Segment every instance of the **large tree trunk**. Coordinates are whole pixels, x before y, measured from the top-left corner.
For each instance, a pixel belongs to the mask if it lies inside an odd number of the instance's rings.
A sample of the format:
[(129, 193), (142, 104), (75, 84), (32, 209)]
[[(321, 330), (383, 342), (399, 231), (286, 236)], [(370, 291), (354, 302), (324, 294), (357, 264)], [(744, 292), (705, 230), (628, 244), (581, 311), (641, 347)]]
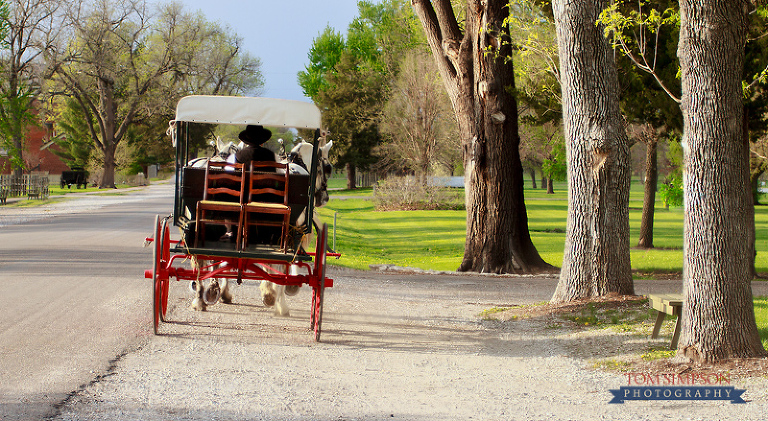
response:
[(655, 207), (655, 202), (658, 178), (657, 161), (657, 151), (658, 139), (654, 134), (646, 137), (645, 141), (646, 147), (646, 162), (645, 171), (644, 198), (639, 237), (638, 243), (638, 247), (643, 248), (653, 248), (653, 227)]
[(618, 79), (613, 51), (603, 34), (603, 27), (595, 25), (599, 14), (607, 4), (606, 0), (594, 2), (575, 2), (556, 0), (553, 5), (558, 41), (568, 173), (568, 213), (564, 259), (559, 282), (551, 302), (562, 302), (612, 293), (634, 294), (630, 262), (628, 208), (630, 173), (629, 144), (619, 107)]
[(356, 168), (355, 164), (347, 163), (346, 167), (347, 171), (347, 187), (346, 187), (348, 190), (352, 190), (357, 188), (356, 181)]
[(749, 182), (749, 146), (744, 135), (742, 92), (741, 82), (750, 3), (745, 0), (719, 1), (680, 1), (681, 23), (678, 50), (682, 75), (682, 107), (684, 126), (684, 241), (683, 286), (684, 300), (679, 352), (697, 362), (712, 362), (724, 359), (760, 356), (765, 355), (757, 330), (751, 292), (754, 225), (754, 213)]
[(535, 168), (530, 168), (529, 171), (531, 177), (532, 185), (532, 189), (536, 189), (537, 187), (536, 175), (536, 171)]
[(103, 156), (104, 162), (102, 167), (103, 169), (103, 174), (100, 181), (99, 188), (115, 188), (115, 174), (116, 170), (115, 151), (116, 148), (114, 147), (105, 148), (103, 152)]
[(506, 0), (468, 0), (463, 34), (449, 0), (412, 0), (412, 4), (423, 25), (431, 48), (454, 108), (462, 141), (465, 175), (467, 218), (467, 232), (464, 257), (458, 270), (497, 273), (527, 273), (551, 270), (551, 266), (542, 260), (529, 236), (523, 192), (524, 184), (523, 171), (519, 154), (517, 103), (514, 94), (514, 75), (508, 31), (502, 22), (509, 12)]

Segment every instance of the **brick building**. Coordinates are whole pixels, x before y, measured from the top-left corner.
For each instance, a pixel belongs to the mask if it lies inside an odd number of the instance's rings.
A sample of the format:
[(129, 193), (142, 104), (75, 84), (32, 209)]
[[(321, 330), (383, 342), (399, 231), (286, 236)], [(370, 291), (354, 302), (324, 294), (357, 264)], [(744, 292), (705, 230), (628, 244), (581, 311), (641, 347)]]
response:
[[(55, 145), (40, 150), (50, 138), (50, 129), (44, 127), (31, 127), (25, 138), (23, 156), (25, 163), (24, 173), (35, 171), (47, 172), (51, 175), (60, 175), (62, 172), (70, 169), (60, 158), (50, 150), (59, 147)], [(11, 167), (10, 161), (4, 156), (0, 156), (0, 174), (11, 174)]]

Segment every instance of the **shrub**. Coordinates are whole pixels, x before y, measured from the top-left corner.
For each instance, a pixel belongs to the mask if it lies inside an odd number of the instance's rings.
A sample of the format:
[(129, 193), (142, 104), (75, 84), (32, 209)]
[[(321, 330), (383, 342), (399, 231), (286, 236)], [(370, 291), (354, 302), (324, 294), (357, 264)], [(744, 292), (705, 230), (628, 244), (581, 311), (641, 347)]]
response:
[(465, 209), (463, 190), (440, 187), (430, 183), (422, 183), (414, 177), (390, 177), (384, 180), (379, 181), (374, 189), (373, 198), (376, 210), (461, 210)]

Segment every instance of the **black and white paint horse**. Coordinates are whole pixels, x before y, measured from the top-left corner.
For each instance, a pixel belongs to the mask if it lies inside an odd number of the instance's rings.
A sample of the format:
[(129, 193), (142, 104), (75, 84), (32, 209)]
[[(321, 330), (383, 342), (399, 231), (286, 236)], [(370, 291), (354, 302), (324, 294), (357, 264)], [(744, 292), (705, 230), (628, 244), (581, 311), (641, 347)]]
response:
[[(327, 183), (333, 171), (328, 156), (333, 141), (326, 142), (326, 133), (323, 133), (318, 149), (314, 201), (314, 207), (323, 207), (329, 200), (327, 189)], [(260, 290), (264, 304), (275, 308), (274, 315), (289, 317), (289, 309), (285, 297), (298, 294), (299, 286), (283, 286), (269, 281), (263, 280), (260, 285)], [(313, 144), (302, 141), (293, 148), (287, 157), (291, 173), (309, 174), (313, 156)], [(297, 221), (299, 226), (306, 222), (306, 208)], [(314, 212), (312, 219), (316, 227), (322, 225)], [(302, 241), (302, 247), (307, 248), (310, 240), (306, 235)]]

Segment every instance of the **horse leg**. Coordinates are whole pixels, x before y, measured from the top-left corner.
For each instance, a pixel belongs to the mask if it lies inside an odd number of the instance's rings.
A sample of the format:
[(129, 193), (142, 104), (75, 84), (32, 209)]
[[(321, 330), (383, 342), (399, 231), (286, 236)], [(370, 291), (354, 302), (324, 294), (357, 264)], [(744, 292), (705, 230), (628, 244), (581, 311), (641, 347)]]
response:
[(285, 296), (285, 285), (275, 285), (275, 292), (276, 296), (275, 307), (275, 315), (278, 316), (286, 317), (290, 316), (289, 310)]
[(190, 307), (192, 309), (198, 311), (206, 311), (206, 305), (203, 299), (203, 295), (204, 289), (201, 282), (199, 280), (195, 281), (190, 281), (190, 288), (194, 294), (194, 298)]
[(232, 302), (232, 294), (229, 288), (229, 283), (227, 279), (223, 277), (221, 284), (221, 295), (220, 299), (222, 303), (229, 304)]
[[(293, 296), (297, 295), (301, 286), (299, 285), (286, 285), (285, 288), (285, 294), (289, 296)], [(296, 276), (299, 274), (298, 265), (289, 265), (288, 271), (291, 276)]]
[(274, 286), (275, 284), (269, 281), (263, 280), (260, 285), (260, 290), (263, 301), (265, 305), (270, 307), (275, 305), (276, 297)]
[[(201, 282), (198, 278), (198, 280), (190, 282), (189, 286), (194, 295), (194, 298), (190, 306), (191, 309), (198, 311), (206, 311), (206, 305), (203, 298), (204, 289)], [(205, 260), (201, 260), (193, 259), (192, 264), (193, 269), (201, 270), (201, 268), (205, 266)]]

